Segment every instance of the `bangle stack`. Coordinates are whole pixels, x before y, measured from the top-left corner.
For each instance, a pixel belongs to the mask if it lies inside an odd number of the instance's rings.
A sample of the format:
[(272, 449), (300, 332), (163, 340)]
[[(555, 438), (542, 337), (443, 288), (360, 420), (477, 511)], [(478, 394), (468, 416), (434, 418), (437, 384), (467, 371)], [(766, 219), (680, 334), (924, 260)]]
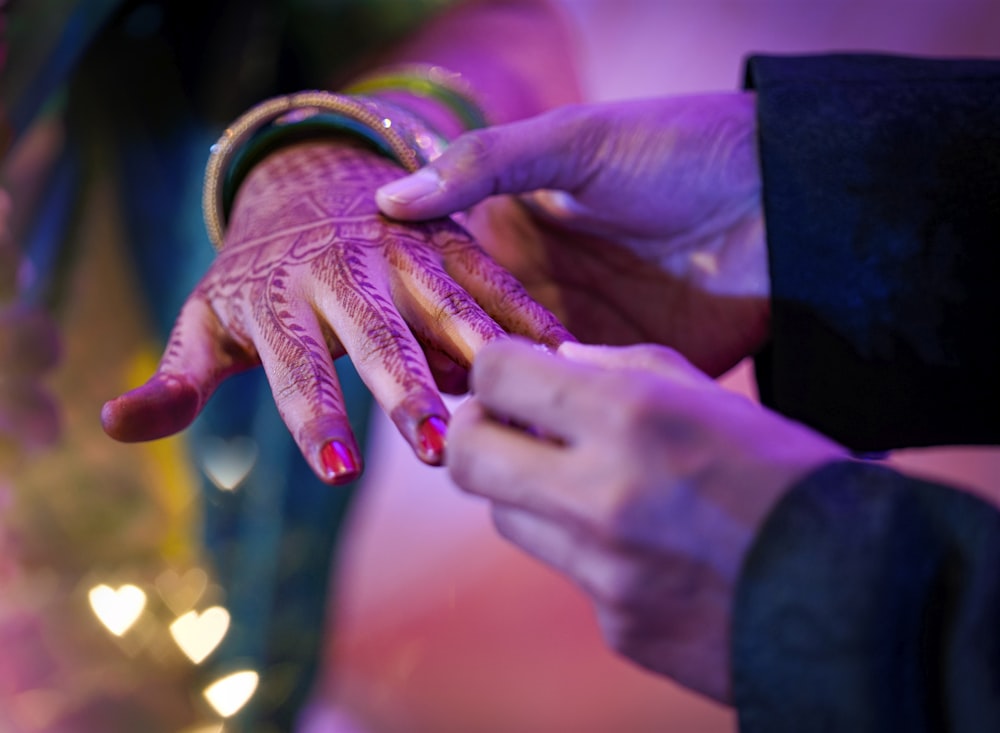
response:
[(208, 235), (215, 249), (221, 249), (229, 211), (237, 189), (251, 167), (268, 153), (291, 143), (334, 133), (348, 133), (365, 139), (384, 155), (396, 161), (409, 172), (416, 171), (443, 151), (443, 141), (414, 116), (384, 101), (320, 91), (304, 91), (267, 100), (250, 109), (230, 125), (212, 147), (206, 169), (203, 191), (203, 215)]
[(487, 120), (472, 92), (461, 76), (438, 66), (410, 65), (391, 68), (361, 79), (341, 94), (322, 91), (304, 91), (269, 99), (253, 107), (231, 124), (212, 147), (206, 168), (202, 200), (205, 225), (212, 244), (218, 251), (222, 248), (227, 220), (238, 187), (254, 165), (276, 149), (303, 140), (334, 134), (351, 134), (366, 140), (381, 153), (400, 164), (407, 171), (412, 173), (438, 156), (446, 143), (427, 123), (397, 105), (367, 95), (390, 91), (402, 91), (438, 101), (468, 130), (487, 125)]

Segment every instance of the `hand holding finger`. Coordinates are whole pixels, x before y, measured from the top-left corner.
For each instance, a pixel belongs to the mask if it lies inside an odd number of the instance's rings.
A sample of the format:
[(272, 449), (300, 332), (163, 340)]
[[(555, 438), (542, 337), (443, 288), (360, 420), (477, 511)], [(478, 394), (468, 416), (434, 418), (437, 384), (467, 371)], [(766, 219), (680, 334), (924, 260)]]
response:
[[(542, 353), (529, 345), (510, 341), (484, 347), (472, 370), (475, 397), (458, 410), (452, 425), (450, 472), (458, 485), (492, 501), (498, 529), (519, 546), (567, 575), (591, 596), (609, 644), (631, 659), (718, 700), (728, 700), (728, 632), (735, 582), (752, 537), (778, 498), (808, 472), (845, 455), (843, 448), (718, 386), (669, 349), (650, 347), (615, 350), (604, 347), (563, 346), (561, 356)], [(508, 425), (511, 418), (539, 424), (564, 439), (554, 443)]]
[(460, 211), (479, 242), (523, 282), (533, 296), (554, 310), (579, 340), (620, 344), (646, 342), (672, 346), (714, 377), (763, 347), (770, 330), (770, 285), (756, 131), (756, 99), (752, 93), (723, 93), (565, 107), (531, 119), (468, 133), (422, 170), (382, 187), (375, 196), (383, 213), (401, 220), (426, 219)]
[(566, 106), (532, 118), (464, 134), (427, 167), (380, 188), (375, 197), (385, 215), (407, 220), (433, 218), (464, 210), (492, 195), (534, 193), (525, 199), (552, 219), (571, 223), (580, 219), (592, 233), (615, 234), (644, 237), (698, 232), (718, 218), (731, 222), (754, 206), (759, 209), (760, 172), (757, 159), (755, 98), (749, 92)]
[(559, 347), (557, 354), (577, 363), (590, 364), (608, 369), (621, 370), (632, 369), (638, 371), (658, 374), (666, 378), (692, 386), (705, 386), (714, 385), (713, 380), (673, 349), (653, 344), (641, 344), (624, 347), (611, 347), (568, 342)]
[(567, 127), (579, 125), (574, 114), (578, 107), (569, 107), (532, 118), (489, 129), (474, 131), (457, 138), (435, 161), (415, 173), (387, 184), (376, 192), (376, 199), (381, 210), (389, 216), (405, 220), (434, 218), (461, 211), (491, 195), (520, 193), (542, 188), (574, 189), (589, 172), (583, 168), (587, 158), (577, 154), (581, 149)]
[(569, 453), (559, 444), (538, 439), (489, 411), (477, 397), (471, 397), (457, 408), (450, 424), (447, 465), (450, 474), (457, 485), (466, 491), (498, 503), (524, 507), (543, 514), (552, 513), (560, 500), (550, 479), (550, 470), (558, 466), (561, 473), (573, 470), (565, 462), (570, 459)]

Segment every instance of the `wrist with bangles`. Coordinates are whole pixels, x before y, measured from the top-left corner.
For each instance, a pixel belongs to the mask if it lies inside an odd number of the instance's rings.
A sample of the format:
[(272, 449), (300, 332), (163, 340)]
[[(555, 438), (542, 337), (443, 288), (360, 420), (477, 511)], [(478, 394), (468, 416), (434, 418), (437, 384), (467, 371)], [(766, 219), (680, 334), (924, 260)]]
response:
[(203, 215), (210, 240), (217, 251), (222, 248), (226, 223), (237, 189), (253, 166), (275, 150), (303, 141), (338, 134), (354, 135), (371, 144), (378, 152), (400, 164), (408, 172), (413, 172), (437, 157), (446, 145), (445, 138), (421, 117), (399, 105), (398, 98), (391, 102), (376, 95), (397, 93), (437, 102), (465, 131), (486, 125), (486, 118), (471, 92), (458, 75), (439, 66), (410, 66), (389, 69), (363, 78), (342, 93), (304, 91), (268, 99), (250, 109), (231, 124), (212, 147), (206, 168), (203, 192)]

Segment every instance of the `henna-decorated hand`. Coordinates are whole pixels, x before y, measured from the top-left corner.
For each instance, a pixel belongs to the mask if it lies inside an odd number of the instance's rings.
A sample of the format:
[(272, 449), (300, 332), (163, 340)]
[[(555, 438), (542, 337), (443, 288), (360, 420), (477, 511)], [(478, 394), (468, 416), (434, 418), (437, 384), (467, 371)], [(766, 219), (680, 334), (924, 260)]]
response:
[(344, 483), (360, 474), (361, 458), (347, 418), (332, 361), (348, 353), (372, 394), (424, 462), (442, 463), (448, 413), (434, 379), (443, 384), (468, 367), (481, 346), (510, 332), (553, 346), (571, 338), (555, 317), (532, 300), (514, 278), (492, 261), (458, 225), (447, 219), (416, 225), (392, 222), (378, 213), (373, 191), (400, 174), (395, 164), (350, 141), (304, 143), (280, 150), (255, 167), (238, 192), (223, 250), (181, 311), (156, 374), (144, 385), (107, 403), (101, 416), (107, 433), (118, 440), (134, 441), (158, 438), (182, 430), (196, 416), (219, 383), (230, 374), (263, 364), (281, 415), (313, 470), (328, 483)]

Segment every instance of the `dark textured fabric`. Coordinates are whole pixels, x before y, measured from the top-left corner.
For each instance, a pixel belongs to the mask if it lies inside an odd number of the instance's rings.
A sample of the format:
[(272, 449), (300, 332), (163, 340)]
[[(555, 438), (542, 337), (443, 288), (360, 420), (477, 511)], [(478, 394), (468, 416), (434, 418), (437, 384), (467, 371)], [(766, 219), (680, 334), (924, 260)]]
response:
[(734, 693), (743, 733), (828, 732), (978, 733), (1000, 730), (1000, 514), (967, 494), (942, 486), (911, 479), (878, 465), (846, 462), (828, 465), (785, 497), (773, 513), (745, 564), (737, 598), (733, 640)]
[(761, 395), (766, 404), (819, 429), (852, 448), (865, 451), (947, 443), (992, 443), (1000, 441), (1000, 335), (1000, 66), (1000, 62), (981, 60), (954, 61), (876, 56), (753, 57), (747, 66), (747, 85), (757, 91), (765, 210), (772, 282), (773, 341), (756, 362)]
[[(934, 60), (877, 56), (757, 57), (748, 64), (747, 85), (756, 90), (773, 301), (773, 341), (755, 365), (763, 401), (859, 450), (948, 443), (996, 444), (1000, 435), (1000, 342), (997, 327), (1000, 302), (1000, 63), (983, 60)], [(906, 477), (879, 465), (845, 462), (825, 467), (793, 489), (772, 513), (747, 558), (737, 593), (733, 634), (733, 687), (743, 733), (907, 731), (967, 733), (1000, 730), (1000, 516), (994, 508), (958, 490)]]

